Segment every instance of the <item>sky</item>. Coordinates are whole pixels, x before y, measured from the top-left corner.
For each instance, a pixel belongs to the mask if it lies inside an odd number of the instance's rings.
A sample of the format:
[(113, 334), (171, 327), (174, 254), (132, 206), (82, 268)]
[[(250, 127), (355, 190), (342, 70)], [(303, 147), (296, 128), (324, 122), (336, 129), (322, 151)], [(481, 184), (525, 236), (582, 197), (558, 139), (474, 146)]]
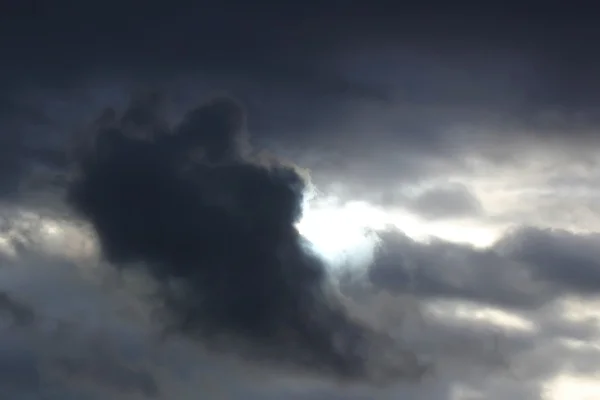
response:
[(548, 1), (543, 5), (522, 3), (392, 5), (388, 2), (289, 2), (268, 6), (235, 1), (89, 2), (8, 1), (0, 5), (0, 273), (0, 394), (10, 399), (274, 399), (432, 399), (436, 400), (515, 399), (592, 399), (600, 397), (596, 367), (600, 362), (600, 281), (599, 128), (600, 59), (594, 45), (600, 37), (595, 11)]

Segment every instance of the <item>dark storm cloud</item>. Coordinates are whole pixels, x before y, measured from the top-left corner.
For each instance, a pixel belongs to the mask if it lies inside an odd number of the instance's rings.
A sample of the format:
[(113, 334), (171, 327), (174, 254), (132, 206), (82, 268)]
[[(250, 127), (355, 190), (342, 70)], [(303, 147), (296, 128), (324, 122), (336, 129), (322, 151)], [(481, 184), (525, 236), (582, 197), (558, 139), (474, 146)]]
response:
[(381, 340), (369, 328), (351, 320), (336, 301), (327, 295), (324, 266), (321, 260), (309, 252), (294, 225), (301, 214), (305, 179), (298, 169), (268, 156), (254, 154), (245, 135), (245, 116), (241, 107), (230, 98), (217, 98), (190, 111), (181, 123), (167, 130), (165, 125), (154, 123), (145, 130), (147, 137), (133, 137), (127, 126), (144, 127), (129, 117), (140, 103), (136, 102), (121, 116), (113, 112), (99, 125), (94, 146), (84, 153), (78, 166), (79, 176), (69, 188), (69, 201), (79, 213), (90, 220), (97, 232), (105, 258), (123, 269), (133, 262), (140, 263), (161, 285), (162, 300), (171, 317), (173, 329), (192, 336), (217, 339), (230, 335), (248, 340), (252, 343), (254, 356), (272, 361), (289, 362), (309, 368), (328, 370), (339, 376), (350, 378), (368, 378), (367, 355), (361, 350), (372, 340)]
[(416, 242), (398, 232), (388, 232), (382, 236), (382, 247), (369, 272), (371, 281), (378, 287), (397, 292), (413, 292), (426, 297), (466, 299), (520, 309), (531, 309), (553, 301), (564, 295), (596, 296), (600, 293), (598, 284), (600, 267), (595, 235), (580, 235), (567, 232), (526, 228), (506, 235), (491, 249), (480, 250), (469, 246), (438, 241), (425, 244)]

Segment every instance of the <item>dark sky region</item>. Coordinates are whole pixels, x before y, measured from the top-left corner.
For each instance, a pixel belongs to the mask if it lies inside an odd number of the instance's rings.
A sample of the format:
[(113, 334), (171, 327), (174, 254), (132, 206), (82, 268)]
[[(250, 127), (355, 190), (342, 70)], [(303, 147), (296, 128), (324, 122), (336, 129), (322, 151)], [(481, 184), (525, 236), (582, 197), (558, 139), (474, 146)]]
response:
[[(0, 3), (0, 330), (0, 397), (14, 399), (361, 399), (571, 399), (600, 394), (592, 376), (600, 362), (598, 321), (600, 202), (599, 116), (600, 69), (598, 9), (559, 2), (460, 2), (306, 1), (302, 2), (182, 1), (7, 1)], [(304, 197), (315, 185), (321, 200), (335, 200), (315, 221), (321, 247), (298, 227), (309, 216)], [(383, 218), (387, 226), (375, 228), (375, 221), (352, 225), (362, 214), (344, 207), (358, 202)], [(326, 243), (344, 246), (346, 263), (333, 260)], [(353, 232), (361, 243), (342, 242)]]

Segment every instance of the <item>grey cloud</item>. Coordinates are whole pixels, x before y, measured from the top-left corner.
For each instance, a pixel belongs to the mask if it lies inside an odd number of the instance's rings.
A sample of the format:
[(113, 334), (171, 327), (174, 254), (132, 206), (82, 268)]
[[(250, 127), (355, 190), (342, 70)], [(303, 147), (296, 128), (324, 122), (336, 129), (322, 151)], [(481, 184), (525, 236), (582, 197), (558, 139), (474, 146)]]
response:
[(446, 298), (459, 298), (483, 301), (516, 307), (534, 307), (554, 295), (549, 287), (543, 283), (532, 280), (527, 270), (517, 263), (502, 257), (492, 250), (478, 250), (466, 245), (454, 244), (436, 240), (429, 244), (416, 242), (400, 233), (392, 231), (383, 235), (381, 249), (369, 272), (371, 280), (376, 286), (386, 288), (394, 292), (411, 292), (423, 296)]
[(32, 308), (28, 305), (14, 300), (11, 296), (4, 292), (0, 292), (0, 310), (4, 311), (11, 319), (14, 324), (18, 326), (24, 326), (29, 325), (35, 321), (35, 314)]
[(105, 389), (113, 389), (118, 392), (123, 393), (140, 393), (147, 397), (157, 397), (160, 392), (158, 385), (154, 377), (149, 372), (130, 368), (117, 362), (102, 359), (104, 356), (97, 356), (90, 360), (82, 359), (79, 354), (76, 358), (61, 357), (53, 364), (54, 368), (60, 370), (67, 376), (69, 380), (86, 382), (86, 381)]
[(420, 215), (428, 219), (443, 219), (452, 218), (475, 217), (482, 213), (483, 209), (481, 204), (477, 197), (465, 186), (461, 184), (456, 183), (452, 184), (445, 184), (425, 189), (414, 195), (401, 195), (393, 197), (391, 203), (386, 205), (393, 207), (396, 206), (403, 206)]
[[(102, 349), (93, 348), (93, 343), (89, 343), (90, 350), (97, 354), (86, 357), (83, 350), (78, 348), (78, 353), (69, 357), (61, 354), (73, 353), (68, 342), (60, 342), (53, 339), (51, 334), (31, 329), (3, 333), (3, 338), (0, 344), (1, 359), (0, 366), (1, 375), (0, 382), (0, 393), (11, 398), (27, 398), (28, 395), (37, 398), (52, 399), (57, 398), (93, 398), (93, 392), (116, 396), (142, 394), (144, 398), (154, 398), (158, 396), (158, 388), (153, 375), (143, 370), (139, 371), (126, 368), (124, 363), (118, 362), (107, 363), (104, 356), (97, 353)], [(83, 397), (82, 392), (91, 394)], [(70, 335), (77, 335), (74, 331)]]
[(576, 293), (595, 295), (600, 294), (600, 251), (597, 245), (600, 235), (596, 234), (578, 235), (567, 231), (559, 230), (524, 228), (507, 236), (497, 244), (498, 249), (512, 259), (525, 264), (530, 270), (534, 278), (551, 282), (558, 286)]
[(536, 307), (553, 301), (564, 294), (597, 296), (599, 269), (596, 243), (598, 235), (579, 235), (563, 231), (554, 231), (531, 228), (524, 228), (503, 237), (492, 249), (479, 250), (468, 246), (435, 240), (428, 244), (418, 243), (398, 232), (387, 232), (382, 237), (382, 248), (369, 272), (372, 282), (376, 285), (393, 291), (417, 293), (421, 296), (440, 298), (460, 298), (493, 303), (503, 306), (522, 308)]
[(36, 355), (26, 349), (9, 349), (4, 344), (0, 346), (2, 354), (0, 360), (0, 393), (5, 392), (5, 395), (13, 391), (28, 390), (34, 391), (39, 390), (42, 384), (42, 376), (36, 359)]

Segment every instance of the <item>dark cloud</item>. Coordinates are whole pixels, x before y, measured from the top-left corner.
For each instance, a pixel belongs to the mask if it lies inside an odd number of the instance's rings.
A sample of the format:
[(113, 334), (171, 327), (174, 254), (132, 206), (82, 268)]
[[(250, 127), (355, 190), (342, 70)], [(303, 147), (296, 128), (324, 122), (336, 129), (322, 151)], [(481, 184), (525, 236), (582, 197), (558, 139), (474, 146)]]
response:
[(173, 329), (194, 336), (221, 338), (225, 335), (233, 335), (251, 341), (256, 356), (331, 371), (337, 375), (350, 378), (367, 378), (369, 374), (365, 346), (377, 337), (373, 331), (349, 318), (335, 299), (328, 297), (323, 262), (309, 250), (294, 225), (301, 216), (305, 178), (298, 169), (268, 156), (253, 154), (244, 133), (244, 113), (239, 104), (229, 98), (217, 98), (190, 111), (181, 123), (155, 137), (153, 129), (144, 138), (128, 135), (127, 126), (133, 123), (131, 116), (140, 103), (135, 101), (122, 117), (115, 113), (98, 127), (95, 144), (80, 160), (78, 177), (69, 188), (69, 203), (94, 225), (105, 257), (120, 268), (125, 268), (133, 262), (140, 263), (161, 285), (162, 300), (172, 319)]
[(577, 293), (595, 295), (600, 294), (600, 252), (597, 245), (599, 239), (598, 234), (575, 234), (562, 230), (524, 228), (514, 232), (501, 240), (497, 245), (502, 252), (512, 259), (525, 264), (530, 270), (535, 279), (551, 282), (556, 285)]
[(380, 250), (369, 272), (371, 281), (378, 287), (401, 293), (415, 293), (420, 297), (466, 299), (520, 308), (537, 307), (555, 294), (543, 285), (531, 279), (527, 269), (507, 258), (501, 256), (491, 249), (479, 250), (467, 245), (456, 244), (435, 240), (428, 244), (416, 242), (399, 232), (391, 231), (382, 235), (382, 242)]
[(385, 233), (382, 237), (382, 246), (369, 272), (371, 281), (378, 287), (386, 288), (394, 292), (412, 292), (424, 297), (466, 299), (520, 309), (530, 309), (549, 303), (565, 295), (581, 295), (595, 297), (598, 293), (598, 273), (600, 269), (596, 247), (596, 235), (575, 234), (564, 231), (556, 231), (531, 228), (524, 228), (507, 234), (490, 249), (477, 249), (470, 246), (435, 240), (428, 244), (416, 242), (396, 231)]

